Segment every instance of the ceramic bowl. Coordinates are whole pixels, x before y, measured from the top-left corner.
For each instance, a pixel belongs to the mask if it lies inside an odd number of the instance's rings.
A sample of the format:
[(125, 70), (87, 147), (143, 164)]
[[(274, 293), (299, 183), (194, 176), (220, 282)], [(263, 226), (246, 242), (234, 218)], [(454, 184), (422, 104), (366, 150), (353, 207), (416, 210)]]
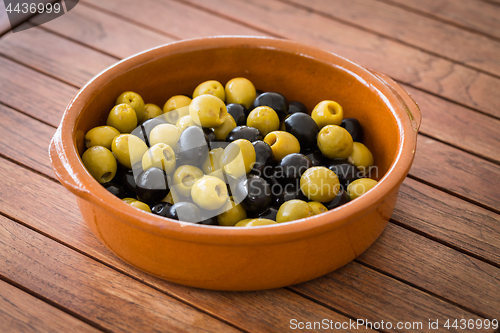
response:
[[(369, 247), (383, 231), (393, 211), (400, 186), (410, 169), (414, 157), (421, 112), (409, 95), (396, 83), (385, 75), (371, 71), (337, 55), (293, 41), (255, 37), (212, 37), (175, 42), (134, 55), (108, 68), (83, 87), (69, 104), (49, 148), (51, 162), (57, 177), (66, 188), (75, 194), (83, 218), (95, 235), (118, 256), (135, 267), (166, 280), (185, 285), (209, 289), (238, 291), (276, 288), (300, 283), (329, 273), (353, 260)], [(93, 127), (104, 124), (117, 96), (123, 91), (132, 90), (142, 95), (145, 101), (162, 106), (171, 95), (190, 94), (198, 84), (213, 78), (223, 83), (235, 77), (247, 77), (262, 91), (278, 91), (291, 100), (301, 101), (311, 110), (320, 100), (333, 99), (343, 106), (346, 117), (356, 117), (364, 127), (366, 144), (373, 153), (380, 181), (372, 190), (359, 198), (331, 211), (301, 220), (269, 226), (239, 228), (184, 224), (147, 213), (126, 204), (108, 192), (87, 172), (80, 158), (84, 150), (84, 134)]]

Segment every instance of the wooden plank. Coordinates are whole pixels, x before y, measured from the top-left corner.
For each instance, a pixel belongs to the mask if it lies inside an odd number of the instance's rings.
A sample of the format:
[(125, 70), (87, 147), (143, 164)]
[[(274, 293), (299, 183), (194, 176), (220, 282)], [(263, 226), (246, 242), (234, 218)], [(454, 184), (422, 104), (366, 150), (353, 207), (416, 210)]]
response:
[[(479, 319), (482, 318), (422, 292), (418, 293), (410, 286), (353, 262), (334, 272), (310, 282), (297, 285), (292, 287), (296, 291), (329, 305), (338, 308), (347, 313), (366, 322), (379, 323), (383, 320), (385, 322), (382, 331), (387, 332), (429, 332), (429, 320), (433, 321), (440, 320), (440, 328), (431, 332), (462, 332), (453, 328), (449, 330), (443, 326), (446, 320), (451, 318), (462, 319)], [(411, 328), (398, 327), (398, 322), (410, 323)], [(491, 328), (488, 332), (494, 332)]]
[(3, 330), (9, 332), (42, 333), (63, 332), (68, 330), (68, 328), (75, 332), (91, 332), (95, 333), (101, 331), (42, 301), (1, 280), (0, 281), (0, 321)]
[(30, 167), (42, 173), (55, 178), (48, 156), (47, 148), (56, 129), (23, 114), (0, 104), (0, 115), (1, 119), (0, 124), (0, 152), (1, 154)]
[(0, 259), (3, 263), (0, 267), (0, 274), (32, 291), (109, 330), (133, 331), (140, 327), (142, 332), (174, 331), (239, 332), (236, 329), (190, 307), (183, 303), (101, 264), (54, 241), (1, 216), (0, 221)]
[[(21, 33), (8, 33), (0, 38), (0, 53), (39, 71), (55, 77), (70, 84), (77, 86), (82, 86), (94, 76), (117, 61), (117, 59), (83, 46), (79, 44), (57, 36), (37, 27), (33, 27)], [(31, 24), (24, 24), (27, 26)]]
[(0, 35), (1, 35), (11, 29), (11, 27), (7, 14), (4, 2), (0, 2)]
[(408, 8), (442, 20), (492, 36), (500, 39), (500, 7), (488, 2), (473, 0), (460, 0), (456, 1), (442, 0), (389, 0), (388, 3), (400, 5), (403, 8)]
[[(361, 64), (381, 71), (400, 81), (444, 97), (495, 116), (500, 118), (500, 95), (496, 92), (500, 91), (500, 80), (490, 76), (451, 62), (397, 42), (332, 20), (311, 12), (299, 9), (291, 5), (276, 1), (260, 0), (233, 0), (230, 7), (225, 0), (188, 0), (193, 4), (224, 15), (234, 17), (244, 23), (264, 30), (270, 33), (296, 40), (337, 53)], [(123, 1), (109, 0), (118, 3)]]
[(496, 75), (500, 75), (500, 64), (498, 60), (500, 53), (500, 42), (436, 20), (378, 1), (350, 0), (313, 0), (305, 2), (298, 0), (290, 0), (296, 4), (309, 8), (321, 13), (329, 15), (335, 19), (342, 20), (363, 28), (430, 52)]
[[(24, 222), (31, 227), (100, 261), (155, 288), (195, 306), (211, 314), (246, 330), (260, 332), (281, 332), (288, 329), (292, 318), (306, 318), (311, 321), (321, 321), (324, 317), (336, 321), (349, 321), (346, 317), (284, 289), (256, 292), (237, 293), (233, 292), (217, 292), (190, 288), (175, 284), (153, 277), (130, 266), (118, 258), (94, 237), (83, 222), (73, 197), (60, 185), (4, 160), (0, 160), (0, 174), (10, 176), (0, 181), (0, 212)], [(38, 197), (42, 190), (45, 198), (50, 198), (50, 204)], [(6, 252), (0, 248), (0, 257)], [(110, 277), (110, 281), (115, 282), (115, 277)], [(62, 274), (65, 270), (74, 268), (64, 267)], [(58, 251), (66, 253), (58, 247)]]
[[(57, 19), (43, 24), (42, 28), (49, 30), (68, 37), (95, 48), (107, 48), (111, 56), (122, 58), (127, 57), (141, 51), (171, 42), (173, 39), (161, 34), (131, 23), (125, 20), (120, 19), (80, 4), (68, 13)], [(92, 22), (91, 24), (85, 24), (85, 29), (82, 29), (81, 21)], [(37, 17), (33, 17), (29, 22), (37, 24)], [(127, 6), (122, 6), (119, 11), (121, 12)]]
[[(58, 126), (61, 117), (67, 105), (76, 93), (77, 89), (57, 80), (9, 60), (0, 56), (0, 100), (11, 107), (22, 111), (37, 119), (39, 119), (54, 126)], [(29, 92), (29, 97), (26, 93)]]
[(500, 266), (500, 215), (487, 210), (411, 179), (407, 178), (402, 185), (392, 219), (420, 232), (475, 254)]
[(393, 224), (389, 224), (377, 242), (358, 258), (358, 260), (391, 275), (420, 287), (466, 308), (474, 311), (484, 317), (492, 319), (500, 317), (500, 269), (466, 255)]

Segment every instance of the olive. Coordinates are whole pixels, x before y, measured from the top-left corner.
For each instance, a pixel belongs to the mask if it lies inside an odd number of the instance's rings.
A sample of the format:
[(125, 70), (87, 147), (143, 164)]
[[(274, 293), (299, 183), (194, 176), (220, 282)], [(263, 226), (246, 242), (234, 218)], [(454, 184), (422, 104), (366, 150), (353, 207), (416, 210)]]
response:
[(231, 142), (236, 140), (239, 139), (244, 139), (248, 140), (252, 142), (263, 139), (262, 133), (257, 129), (252, 127), (244, 126), (237, 126), (229, 132), (226, 138), (226, 142)]
[(246, 218), (242, 220), (241, 220), (234, 225), (236, 227), (242, 227), (246, 226), (249, 222), (253, 220), (253, 218)]
[(117, 173), (113, 181), (119, 184), (124, 188), (126, 192), (129, 197), (136, 197), (136, 183), (133, 169), (129, 169), (119, 164)]
[[(271, 148), (268, 144), (263, 141), (258, 140), (251, 143), (253, 144), (256, 156), (256, 161), (252, 168), (251, 173), (261, 176), (265, 176), (263, 170), (272, 168), (273, 160), (273, 153)], [(273, 174), (270, 169), (268, 173)]]
[(300, 153), (300, 144), (298, 140), (291, 134), (287, 132), (281, 131), (273, 131), (265, 136), (264, 141), (269, 144), (273, 152), (274, 160), (278, 162), (279, 161), (289, 154), (296, 153)]
[(169, 213), (167, 217), (178, 220), (183, 222), (196, 223), (202, 221), (200, 209), (195, 204), (188, 202), (178, 202), (171, 207)]
[(112, 152), (108, 149), (102, 146), (93, 146), (85, 151), (82, 157), (83, 163), (90, 174), (100, 183), (105, 183), (111, 181), (114, 177), (116, 173), (117, 169), (117, 165), (116, 160)]
[(194, 122), (199, 125), (203, 127), (216, 127), (221, 125), (224, 121), (227, 114), (227, 110), (225, 105), (223, 101), (217, 97), (212, 95), (206, 94), (204, 95), (200, 95), (194, 98), (189, 106), (189, 114)]
[(159, 168), (155, 167), (148, 168), (150, 169), (145, 170), (137, 177), (136, 184), (136, 188), (137, 198), (142, 201), (148, 204), (152, 204), (160, 201), (168, 194), (169, 190), (167, 179), (165, 174), (163, 170)]
[(219, 98), (220, 99), (224, 102), (225, 100), (225, 92), (224, 88), (221, 83), (215, 80), (210, 80), (202, 83), (198, 85), (195, 89), (193, 93), (193, 99), (194, 99), (198, 96), (205, 94), (209, 94)]
[(191, 102), (191, 98), (183, 95), (175, 95), (168, 99), (166, 103), (164, 104), (163, 108), (163, 112), (164, 114), (174, 110), (178, 110), (189, 106)]
[(299, 200), (294, 199), (286, 202), (281, 205), (277, 213), (276, 222), (280, 223), (287, 222), (300, 219), (309, 217), (313, 215), (313, 211), (310, 205), (305, 201)]
[(104, 188), (110, 192), (112, 194), (121, 199), (122, 199), (128, 196), (123, 186), (112, 182), (108, 182), (103, 184)]
[(312, 150), (314, 151), (309, 151), (309, 152), (305, 154), (311, 161), (313, 166), (323, 166), (327, 165), (328, 161), (331, 161), (323, 155), (320, 150)]
[(251, 81), (245, 78), (240, 77), (238, 78), (234, 78), (227, 82), (225, 87), (225, 91), (226, 99), (227, 104), (235, 103), (244, 105), (248, 109), (252, 104), (256, 96), (256, 91), (254, 86)]
[(361, 142), (363, 139), (364, 132), (362, 127), (358, 120), (355, 118), (344, 118), (340, 126), (344, 128), (350, 133), (352, 138), (354, 142)]
[(247, 126), (257, 128), (262, 134), (264, 136), (273, 131), (278, 130), (280, 125), (280, 121), (276, 112), (272, 108), (265, 106), (261, 106), (253, 109), (249, 114), (247, 118)]
[(115, 105), (123, 104), (123, 103), (128, 105), (133, 108), (136, 114), (137, 122), (140, 123), (145, 119), (145, 106), (143, 98), (137, 93), (130, 91), (128, 91), (121, 94), (117, 99)]
[(144, 134), (148, 139), (149, 141), (149, 137), (151, 132), (156, 126), (164, 124), (168, 124), (164, 117), (160, 116), (161, 117), (157, 117), (150, 119), (148, 119), (141, 124), (143, 136)]
[(249, 112), (243, 105), (234, 103), (231, 103), (226, 106), (228, 114), (230, 114), (233, 118), (236, 123), (237, 126), (241, 126), (246, 125), (246, 122)]
[(95, 146), (102, 146), (110, 150), (111, 150), (111, 144), (114, 138), (120, 134), (120, 132), (114, 128), (110, 126), (99, 126), (93, 128), (87, 132), (85, 136), (85, 140), (86, 148), (89, 148)]
[(325, 212), (328, 211), (328, 208), (324, 207), (326, 206), (321, 203), (316, 201), (310, 201), (312, 202), (308, 202), (308, 204), (311, 208), (314, 216)]
[(239, 139), (232, 142), (225, 148), (220, 160), (219, 164), (222, 168), (225, 174), (231, 177), (236, 179), (245, 175), (250, 172), (256, 160), (256, 155), (254, 147), (250, 141), (243, 139)]
[(277, 164), (274, 171), (274, 175), (275, 179), (282, 183), (295, 182), (300, 179), (302, 175), (305, 171), (313, 166), (311, 160), (303, 154), (298, 153), (294, 153), (286, 156)]
[(374, 163), (374, 159), (372, 154), (368, 148), (362, 143), (358, 142), (353, 142), (353, 149), (351, 154), (348, 158), (348, 161), (355, 165), (361, 172), (362, 175), (366, 175), (369, 172), (370, 168)]
[(283, 185), (273, 180), (272, 185), (272, 191), (273, 197), (272, 206), (276, 207), (280, 207), (283, 203), (287, 201), (296, 199), (304, 201), (307, 201), (308, 199), (302, 192), (300, 188), (299, 182), (293, 182)]
[(315, 121), (308, 114), (300, 113), (296, 113), (288, 116), (284, 121), (286, 131), (290, 133), (296, 137), (300, 144), (301, 149), (304, 151), (315, 148), (317, 144), (317, 136), (319, 132), (319, 129)]
[(203, 219), (203, 215), (202, 218), (202, 220), (197, 224), (212, 225), (219, 225), (218, 218), (217, 216), (208, 217)]
[(235, 204), (233, 200), (229, 200), (223, 207), (223, 211), (218, 215), (218, 219), (219, 225), (226, 226), (234, 226), (238, 222), (242, 220), (247, 218), (247, 214), (244, 208), (239, 204)]
[(311, 113), (311, 116), (317, 124), (320, 129), (327, 125), (340, 125), (342, 121), (343, 117), (343, 110), (340, 104), (334, 101), (326, 100), (321, 102), (316, 105)]
[(276, 207), (272, 207), (272, 206), (268, 208), (268, 209), (261, 213), (256, 216), (256, 218), (260, 218), (267, 219), (271, 220), (276, 221), (276, 218), (278, 210)]
[(315, 201), (321, 202), (321, 203), (330, 201), (334, 199), (340, 189), (340, 186), (338, 178), (334, 172), (325, 167), (320, 166), (316, 167), (313, 167), (305, 171), (300, 180), (300, 189), (308, 199)]
[(224, 149), (220, 148), (216, 148), (211, 150), (210, 150), (208, 155), (206, 159), (203, 163), (201, 168), (204, 173), (208, 175), (209, 174), (224, 179), (224, 178), (220, 165), (221, 156), (223, 155), (224, 151)]
[(158, 143), (153, 146), (143, 155), (142, 162), (142, 169), (146, 170), (152, 167), (156, 167), (162, 169), (168, 174), (175, 170), (176, 163), (176, 159), (175, 154), (173, 150), (169, 145), (162, 143)]
[(253, 176), (246, 179), (240, 179), (237, 184), (234, 190), (236, 200), (241, 202), (242, 207), (248, 212), (259, 213), (265, 211), (271, 203), (272, 199), (271, 189), (269, 183), (264, 179), (258, 176)]
[(274, 221), (269, 219), (261, 218), (255, 218), (257, 219), (252, 219), (246, 223), (245, 224), (244, 226), (247, 227), (261, 226), (266, 225), (276, 224), (278, 223)]
[(190, 115), (186, 115), (179, 118), (175, 125), (179, 130), (179, 132), (180, 132), (184, 131), (187, 127), (194, 126), (198, 125), (195, 123)]
[(220, 140), (222, 141), (226, 140), (227, 135), (235, 128), (236, 128), (236, 123), (233, 118), (230, 114), (227, 114), (223, 123), (219, 126), (213, 128), (213, 132), (215, 135), (216, 140)]
[(123, 198), (122, 201), (136, 208), (147, 212), (151, 212), (151, 210), (149, 206), (145, 203), (140, 201), (133, 198)]
[(357, 197), (361, 196), (374, 187), (378, 182), (375, 180), (368, 178), (362, 178), (356, 180), (349, 184), (347, 188), (347, 192), (352, 200), (356, 199)]
[(226, 183), (222, 180), (220, 178), (208, 175), (205, 175), (196, 181), (191, 188), (191, 196), (195, 204), (204, 209), (211, 210), (215, 210), (220, 208), (227, 202), (228, 198)]
[(172, 176), (172, 186), (177, 194), (188, 198), (191, 194), (191, 189), (194, 183), (199, 179), (204, 176), (204, 173), (198, 168), (194, 166), (188, 165), (179, 166)]
[(321, 129), (318, 135), (317, 141), (318, 147), (322, 153), (322, 154), (331, 159), (344, 159), (348, 158), (351, 154), (353, 150), (353, 143), (352, 138), (348, 131), (341, 127), (336, 125), (327, 125)]
[(209, 143), (207, 138), (203, 131), (201, 127), (195, 126), (190, 126), (183, 131), (180, 135), (178, 141), (178, 158), (182, 164), (199, 165), (204, 162), (208, 155), (209, 147)]
[(340, 184), (343, 189), (346, 189), (349, 184), (353, 181), (360, 178), (361, 174), (359, 169), (354, 165), (346, 160), (340, 159), (335, 159), (329, 161), (325, 166), (334, 172), (337, 176)]
[(114, 137), (111, 147), (112, 151), (118, 162), (128, 168), (132, 168), (132, 164), (133, 165), (141, 161), (144, 154), (148, 149), (147, 145), (140, 139), (137, 136), (129, 134), (122, 134)]
[(344, 204), (350, 201), (351, 199), (347, 191), (341, 188), (339, 192), (333, 200), (324, 204), (327, 209), (331, 210)]
[(267, 106), (273, 109), (277, 114), (281, 122), (285, 118), (288, 113), (288, 103), (286, 98), (282, 95), (276, 92), (265, 92), (260, 95), (254, 100), (253, 104), (253, 108), (256, 108), (260, 106)]
[[(157, 144), (162, 143), (167, 145), (171, 147), (174, 151), (178, 151), (178, 140), (181, 132), (177, 127), (171, 124), (163, 123), (158, 123), (155, 127), (151, 129), (149, 134), (148, 139), (150, 146), (153, 146)], [(145, 124), (149, 121), (147, 121), (143, 124)]]
[(158, 106), (154, 104), (150, 103), (146, 104), (145, 103), (144, 109), (145, 109), (144, 113), (144, 117), (143, 121), (150, 120), (148, 119), (153, 119), (162, 115), (162, 109)]
[(175, 125), (178, 121), (181, 118), (185, 116), (190, 115), (189, 110), (189, 106), (186, 106), (181, 108), (169, 111), (169, 112), (164, 113), (162, 117), (169, 123)]
[(159, 215), (165, 217), (169, 217), (170, 208), (173, 206), (171, 203), (165, 202), (162, 202), (158, 203), (151, 208), (151, 212), (156, 215)]
[(121, 133), (129, 133), (134, 130), (137, 126), (138, 122), (137, 116), (135, 111), (132, 107), (127, 104), (119, 104), (114, 106), (108, 115), (107, 121), (106, 125), (113, 127)]
[(290, 101), (289, 104), (288, 110), (288, 114), (301, 113), (309, 114), (308, 113), (308, 111), (305, 105), (302, 103), (298, 101)]
[(257, 97), (264, 93), (264, 91), (259, 89), (256, 89), (256, 97)]

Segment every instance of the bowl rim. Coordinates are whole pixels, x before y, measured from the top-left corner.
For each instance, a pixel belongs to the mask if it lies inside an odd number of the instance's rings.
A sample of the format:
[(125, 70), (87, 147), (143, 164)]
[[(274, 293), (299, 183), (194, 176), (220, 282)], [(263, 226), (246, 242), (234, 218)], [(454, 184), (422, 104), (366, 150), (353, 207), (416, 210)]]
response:
[[(101, 72), (83, 86), (68, 105), (51, 143), (50, 150), (51, 162), (57, 177), (67, 188), (81, 199), (88, 201), (112, 216), (119, 218), (122, 222), (144, 231), (169, 238), (180, 239), (190, 242), (224, 245), (271, 244), (310, 237), (337, 228), (358, 219), (374, 210), (398, 189), (409, 171), (415, 152), (418, 126), (415, 128), (410, 109), (412, 108), (391, 84), (398, 85), (393, 82), (387, 83), (383, 77), (341, 56), (299, 42), (269, 37), (237, 36), (217, 36), (191, 39), (173, 42), (144, 51), (119, 61)], [(110, 193), (88, 173), (80, 159), (76, 146), (76, 135), (75, 128), (83, 107), (97, 89), (107, 84), (114, 73), (122, 73), (162, 57), (180, 53), (228, 47), (267, 48), (311, 58), (337, 68), (357, 77), (378, 94), (388, 107), (396, 121), (399, 133), (397, 156), (386, 173), (372, 190), (358, 198), (330, 211), (303, 219), (272, 225), (244, 228), (225, 227), (185, 223), (147, 213), (124, 203)]]

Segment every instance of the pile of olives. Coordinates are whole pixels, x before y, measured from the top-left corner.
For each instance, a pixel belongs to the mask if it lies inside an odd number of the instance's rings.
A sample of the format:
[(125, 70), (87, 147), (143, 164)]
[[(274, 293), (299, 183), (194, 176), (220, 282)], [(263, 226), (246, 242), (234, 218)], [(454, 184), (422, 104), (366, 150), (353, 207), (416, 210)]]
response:
[(378, 183), (368, 177), (374, 164), (372, 153), (363, 143), (363, 127), (355, 118), (343, 118), (343, 107), (335, 101), (327, 100), (319, 102), (310, 114), (302, 102), (289, 101), (278, 92), (264, 92), (256, 90), (252, 82), (245, 78), (233, 78), (225, 86), (214, 80), (203, 82), (195, 88), (192, 97), (177, 95), (168, 99), (162, 108), (154, 104), (146, 104), (140, 95), (130, 91), (122, 93), (109, 113), (106, 125), (93, 128), (85, 134), (86, 151), (82, 154), (82, 160), (90, 174), (110, 192), (128, 204), (151, 213), (183, 222), (225, 226), (257, 226), (297, 220), (326, 212), (360, 196)]

